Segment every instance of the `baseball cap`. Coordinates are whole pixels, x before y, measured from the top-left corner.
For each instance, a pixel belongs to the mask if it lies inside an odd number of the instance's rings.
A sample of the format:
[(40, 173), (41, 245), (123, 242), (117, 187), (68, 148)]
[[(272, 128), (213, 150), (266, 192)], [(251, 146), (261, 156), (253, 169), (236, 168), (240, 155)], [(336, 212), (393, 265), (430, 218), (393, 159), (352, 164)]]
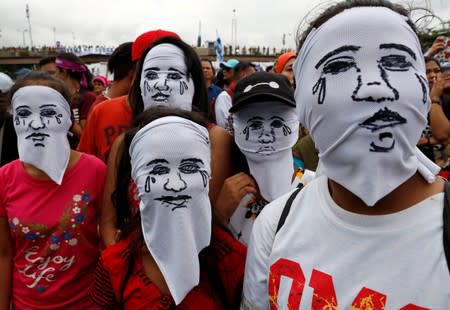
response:
[(10, 92), (9, 91), (14, 83), (12, 79), (6, 74), (2, 72), (0, 72), (0, 92), (4, 94), (8, 92)]
[(278, 58), (275, 69), (276, 73), (281, 73), (283, 70), (287, 62), (291, 59), (296, 57), (296, 53), (291, 51), (292, 52), (287, 52), (280, 55)]
[(233, 113), (245, 106), (254, 103), (263, 102), (279, 102), (294, 107), (296, 106), (294, 95), (294, 91), (290, 84), (288, 79), (285, 76), (277, 74), (265, 72), (256, 72), (242, 79), (237, 83), (234, 94), (232, 105), (229, 112)]
[(180, 39), (179, 35), (173, 32), (159, 29), (158, 30), (154, 30), (146, 32), (138, 36), (135, 40), (132, 45), (132, 60), (135, 61), (139, 60), (143, 52), (153, 43), (159, 39), (163, 37), (169, 36), (174, 37)]
[(228, 61), (224, 62), (223, 61), (220, 65), (221, 68), (225, 68), (234, 69), (239, 62), (237, 59), (229, 59)]

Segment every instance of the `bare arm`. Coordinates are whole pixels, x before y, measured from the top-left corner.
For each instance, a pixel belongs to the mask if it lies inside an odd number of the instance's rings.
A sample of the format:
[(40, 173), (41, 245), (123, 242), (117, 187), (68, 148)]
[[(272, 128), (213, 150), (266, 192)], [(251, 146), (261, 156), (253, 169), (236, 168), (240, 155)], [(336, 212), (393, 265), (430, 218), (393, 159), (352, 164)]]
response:
[(13, 262), (14, 251), (9, 229), (7, 217), (0, 217), (0, 310), (10, 310), (11, 283), (11, 277)]
[(232, 175), (232, 161), (231, 156), (233, 141), (233, 137), (224, 129), (218, 126), (215, 126), (209, 130), (209, 134), (211, 143), (211, 171), (212, 176), (210, 183), (209, 195), (212, 205), (214, 205), (216, 201), (222, 186), (225, 180)]
[(447, 145), (450, 134), (450, 122), (446, 116), (443, 110), (441, 105), (439, 104), (441, 95), (442, 95), (444, 85), (444, 81), (442, 77), (438, 77), (434, 82), (430, 94), (431, 99), (432, 103), (429, 116), (430, 116), (430, 124), (432, 132), (433, 137), (443, 144)]
[(118, 232), (116, 226), (116, 213), (112, 202), (111, 195), (115, 189), (116, 185), (116, 181), (120, 147), (125, 136), (122, 134), (114, 141), (108, 158), (106, 179), (104, 189), (99, 224), (99, 229), (101, 238), (105, 247), (116, 242)]

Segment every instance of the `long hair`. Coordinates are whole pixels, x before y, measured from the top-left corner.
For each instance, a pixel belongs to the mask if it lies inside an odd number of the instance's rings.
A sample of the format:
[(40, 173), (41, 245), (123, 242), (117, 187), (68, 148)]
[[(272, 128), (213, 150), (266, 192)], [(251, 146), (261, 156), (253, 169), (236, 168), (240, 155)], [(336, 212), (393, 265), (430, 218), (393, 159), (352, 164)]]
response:
[(184, 58), (187, 69), (187, 77), (192, 79), (194, 84), (194, 95), (192, 101), (192, 110), (201, 113), (206, 116), (208, 113), (208, 98), (201, 65), (199, 58), (194, 49), (183, 41), (177, 38), (169, 36), (159, 39), (143, 52), (137, 66), (132, 84), (130, 88), (128, 99), (133, 112), (133, 120), (144, 110), (144, 106), (140, 88), (141, 76), (143, 68), (143, 63), (148, 52), (156, 46), (165, 43), (175, 45), (183, 51), (185, 58)]
[[(194, 122), (206, 128), (207, 124), (206, 120), (200, 113), (163, 107), (154, 107), (142, 112), (134, 121), (134, 128), (127, 131), (120, 149), (119, 161), (116, 188), (113, 193), (112, 198), (113, 203), (117, 216), (117, 226), (121, 231), (121, 240), (131, 238), (126, 255), (128, 262), (128, 267), (123, 282), (121, 283), (119, 300), (120, 306), (123, 310), (124, 297), (124, 293), (126, 286), (135, 266), (135, 262), (138, 256), (139, 250), (144, 244), (143, 235), (141, 229), (141, 220), (139, 212), (135, 212), (130, 205), (131, 198), (128, 190), (131, 178), (131, 159), (128, 150), (132, 140), (139, 129), (151, 122), (162, 117), (169, 116), (176, 116), (185, 118)], [(216, 242), (213, 234), (211, 237), (211, 244), (207, 247), (199, 254), (200, 268), (207, 273), (208, 279), (213, 287), (216, 294), (226, 309), (230, 308), (227, 302), (224, 285), (221, 280), (217, 262), (218, 261), (215, 249)]]

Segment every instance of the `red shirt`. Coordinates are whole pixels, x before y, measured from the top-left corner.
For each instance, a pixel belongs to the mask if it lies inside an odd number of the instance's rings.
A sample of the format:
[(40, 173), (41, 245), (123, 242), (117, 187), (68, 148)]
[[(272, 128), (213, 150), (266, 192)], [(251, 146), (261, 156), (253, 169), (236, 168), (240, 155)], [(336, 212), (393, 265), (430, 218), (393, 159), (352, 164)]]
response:
[[(123, 240), (104, 250), (98, 264), (94, 283), (91, 289), (91, 296), (96, 304), (101, 307), (110, 309), (115, 307), (120, 297), (122, 283), (128, 268), (129, 246), (131, 240)], [(242, 289), (246, 251), (245, 247), (222, 229), (214, 228), (213, 232), (216, 242), (214, 248), (217, 258), (220, 279), (223, 285), (228, 304), (238, 307)], [(124, 309), (136, 310), (141, 309), (174, 309), (175, 305), (171, 296), (163, 295), (147, 276), (143, 268), (140, 255), (138, 255), (132, 274), (128, 280), (124, 292)], [(185, 310), (194, 309), (224, 309), (205, 272), (202, 270), (199, 285), (190, 291), (178, 307)]]
[(124, 132), (130, 127), (132, 118), (132, 112), (130, 107), (127, 102), (127, 96), (123, 96), (103, 101), (96, 105), (91, 112), (88, 118), (79, 143), (78, 148), (79, 151), (94, 155), (106, 162), (113, 142), (120, 134)]

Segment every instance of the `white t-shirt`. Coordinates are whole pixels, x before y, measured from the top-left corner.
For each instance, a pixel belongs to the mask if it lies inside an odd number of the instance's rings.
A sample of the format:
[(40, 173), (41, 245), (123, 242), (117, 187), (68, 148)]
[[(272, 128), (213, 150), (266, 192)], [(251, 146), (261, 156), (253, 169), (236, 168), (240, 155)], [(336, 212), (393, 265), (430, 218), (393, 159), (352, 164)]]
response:
[(246, 264), (243, 298), (241, 309), (269, 309), (269, 300), (280, 309), (320, 309), (326, 305), (334, 309), (434, 309), (450, 309), (450, 278), (443, 247), (443, 193), (439, 193), (403, 211), (391, 215), (370, 216), (351, 213), (337, 206), (330, 196), (326, 176), (321, 176), (309, 183), (298, 195), (282, 228), (275, 234), (281, 213), (290, 192), (266, 206), (255, 222), (251, 236)]
[(217, 97), (215, 103), (215, 110), (216, 124), (221, 127), (229, 131), (231, 130), (231, 125), (229, 122), (229, 118), (230, 114), (229, 110), (232, 106), (232, 100), (231, 96), (226, 92), (228, 91), (222, 91)]

